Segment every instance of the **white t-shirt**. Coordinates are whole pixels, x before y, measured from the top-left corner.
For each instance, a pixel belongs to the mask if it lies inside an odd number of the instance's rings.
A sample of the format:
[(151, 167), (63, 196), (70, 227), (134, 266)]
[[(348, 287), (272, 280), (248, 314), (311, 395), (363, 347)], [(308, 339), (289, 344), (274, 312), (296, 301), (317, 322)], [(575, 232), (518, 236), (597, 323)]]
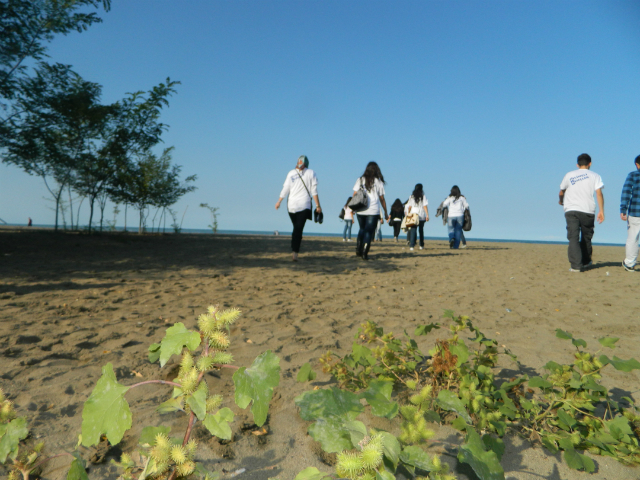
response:
[(345, 214), (344, 215), (344, 220), (349, 220), (353, 221), (353, 211), (347, 206), (345, 206), (344, 209)]
[[(380, 180), (376, 178), (370, 192), (365, 189), (368, 199), (368, 207), (366, 210), (358, 212), (357, 211), (358, 215), (380, 215), (380, 206), (379, 197), (385, 195), (384, 185)], [(360, 188), (361, 185), (364, 185), (364, 178), (360, 177), (356, 182), (353, 188), (353, 190), (357, 192)]]
[(317, 195), (317, 178), (313, 170), (306, 169), (300, 173), (297, 169), (293, 169), (288, 173), (279, 197), (284, 198), (288, 195), (287, 205), (289, 213), (296, 213), (312, 207), (311, 196)]
[(424, 195), (417, 203), (412, 194), (405, 206), (405, 210), (406, 214), (410, 214), (417, 213), (421, 221), (426, 221), (426, 213), (423, 207), (428, 206), (428, 201)]
[(443, 203), (442, 206), (443, 210), (446, 206), (448, 209), (448, 217), (460, 217), (464, 216), (464, 212), (469, 206), (464, 196), (460, 196), (457, 200), (453, 196), (449, 196)]
[(559, 188), (565, 191), (563, 203), (564, 211), (577, 211), (595, 215), (596, 204), (594, 197), (595, 191), (604, 187), (601, 177), (598, 174), (587, 169), (580, 169), (569, 172), (565, 175)]

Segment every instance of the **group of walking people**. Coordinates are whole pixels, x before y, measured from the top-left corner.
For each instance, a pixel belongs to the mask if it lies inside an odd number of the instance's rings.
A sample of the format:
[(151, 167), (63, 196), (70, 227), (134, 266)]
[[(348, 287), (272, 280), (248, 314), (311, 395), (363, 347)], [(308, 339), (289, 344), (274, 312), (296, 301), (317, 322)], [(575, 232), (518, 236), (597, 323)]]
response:
[[(342, 241), (350, 241), (355, 213), (359, 226), (356, 244), (356, 255), (367, 261), (369, 257), (369, 252), (377, 230), (386, 220), (394, 229), (394, 237), (397, 242), (404, 218), (410, 250), (414, 250), (419, 234), (419, 248), (424, 249), (424, 224), (429, 220), (428, 201), (424, 193), (422, 184), (417, 184), (407, 202), (403, 203), (397, 198), (388, 214), (385, 196), (385, 180), (377, 162), (369, 162), (364, 172), (356, 181), (353, 188), (353, 195), (349, 197), (341, 213), (345, 223)], [(309, 167), (309, 159), (305, 156), (300, 156), (296, 168), (289, 172), (287, 176), (275, 208), (279, 208), (284, 198), (287, 197), (287, 207), (293, 226), (291, 246), (293, 253), (293, 261), (297, 261), (301, 243), (302, 235), (306, 220), (312, 220), (312, 198), (315, 202), (317, 215), (322, 215), (317, 189), (317, 177)], [(461, 193), (458, 186), (453, 186), (449, 195), (439, 207), (448, 226), (450, 248), (459, 249), (461, 244), (465, 210), (470, 209), (467, 200)], [(359, 194), (358, 209), (351, 202)]]

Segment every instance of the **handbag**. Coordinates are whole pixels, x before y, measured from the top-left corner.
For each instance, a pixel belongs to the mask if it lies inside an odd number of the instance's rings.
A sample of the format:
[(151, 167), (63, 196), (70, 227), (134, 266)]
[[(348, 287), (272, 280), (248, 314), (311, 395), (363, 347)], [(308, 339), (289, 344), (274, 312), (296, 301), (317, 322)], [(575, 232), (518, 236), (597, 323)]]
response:
[(339, 219), (344, 220), (345, 213), (345, 209), (343, 208), (342, 208), (340, 213), (338, 217)]
[(472, 222), (471, 218), (470, 209), (469, 208), (465, 209), (464, 213), (463, 228), (462, 226), (463, 231), (470, 231), (472, 227)]
[(360, 188), (352, 198), (347, 205), (350, 209), (356, 213), (368, 209), (368, 197), (366, 192), (364, 188), (364, 183), (361, 178), (361, 183)]
[(408, 227), (413, 227), (419, 225), (419, 215), (416, 213), (411, 213), (413, 214), (408, 214), (405, 218), (405, 227), (410, 228)]

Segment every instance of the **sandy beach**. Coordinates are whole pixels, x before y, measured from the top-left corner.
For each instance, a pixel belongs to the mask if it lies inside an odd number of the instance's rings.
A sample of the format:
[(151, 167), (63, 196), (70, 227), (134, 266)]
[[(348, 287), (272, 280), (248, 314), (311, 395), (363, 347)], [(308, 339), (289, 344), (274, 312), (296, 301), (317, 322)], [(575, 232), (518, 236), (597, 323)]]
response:
[[(428, 241), (423, 251), (410, 252), (405, 242), (375, 242), (368, 263), (355, 257), (355, 243), (345, 243), (339, 238), (304, 237), (299, 263), (290, 262), (290, 237), (198, 235), (77, 234), (5, 227), (0, 229), (0, 385), (14, 402), (19, 415), (27, 416), (32, 436), (45, 441), (48, 453), (74, 449), (80, 429), (82, 406), (98, 380), (102, 365), (111, 361), (119, 381), (127, 386), (141, 379), (174, 378), (176, 357), (162, 369), (147, 360), (147, 346), (162, 339), (165, 329), (178, 321), (195, 328), (197, 316), (210, 305), (239, 307), (244, 314), (232, 329), (232, 352), (237, 366), (249, 366), (257, 355), (270, 349), (280, 357), (281, 379), (270, 408), (269, 435), (258, 436), (251, 434), (251, 415), (233, 403), (231, 371), (206, 376), (210, 390), (226, 395), (225, 405), (236, 413), (233, 442), (218, 442), (199, 424), (194, 432), (201, 445), (198, 456), (212, 470), (223, 472), (223, 479), (240, 469), (247, 469), (234, 478), (291, 480), (303, 467), (314, 466), (328, 473), (334, 470), (323, 463), (317, 444), (306, 433), (308, 424), (299, 417), (293, 399), (302, 392), (330, 384), (331, 378), (320, 370), (317, 360), (327, 349), (346, 355), (361, 322), (371, 319), (392, 333), (412, 332), (416, 326), (441, 320), (445, 308), (467, 316), (488, 336), (498, 339), (517, 355), (525, 372), (539, 375), (547, 361), (570, 362), (572, 357), (571, 344), (554, 336), (558, 327), (586, 340), (593, 352), (600, 346), (595, 339), (606, 335), (620, 337), (615, 356), (640, 358), (640, 306), (637, 275), (623, 270), (624, 247), (594, 246), (594, 266), (583, 274), (570, 273), (564, 245), (469, 242), (468, 249), (452, 251), (445, 241)], [(571, 471), (559, 457), (510, 435), (502, 462), (508, 479), (594, 479), (623, 480), (640, 478), (640, 470), (623, 466), (611, 458), (594, 456), (596, 474)], [(142, 426), (168, 424), (176, 435), (186, 428), (186, 416), (155, 414), (157, 404), (169, 398), (170, 387), (153, 385), (134, 390), (127, 396), (135, 419), (120, 446), (110, 449), (107, 460), (135, 447)], [(468, 466), (457, 463), (452, 447), (463, 439), (453, 428), (434, 425), (437, 434), (428, 451), (441, 453), (460, 479), (476, 478)], [(616, 397), (631, 396), (640, 401), (638, 371), (624, 373), (609, 369), (603, 380)], [(89, 478), (117, 478), (117, 470), (108, 461), (90, 466)], [(305, 362), (311, 362), (319, 376), (310, 384), (296, 383), (296, 373)], [(63, 459), (45, 468), (42, 478), (59, 479), (68, 461)], [(418, 340), (425, 352), (437, 338), (445, 338), (447, 332), (437, 330)], [(515, 372), (516, 364), (504, 361), (504, 378)], [(380, 419), (373, 419), (369, 425), (384, 427)], [(83, 448), (87, 460), (93, 452)]]

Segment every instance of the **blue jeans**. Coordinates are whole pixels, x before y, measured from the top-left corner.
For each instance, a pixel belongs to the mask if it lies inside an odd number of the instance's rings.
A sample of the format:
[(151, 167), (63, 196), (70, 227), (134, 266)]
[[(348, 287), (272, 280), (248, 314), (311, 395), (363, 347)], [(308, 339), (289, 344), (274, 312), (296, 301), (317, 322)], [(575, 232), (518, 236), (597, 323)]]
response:
[(410, 244), (411, 248), (415, 247), (416, 242), (417, 238), (417, 234), (419, 231), (420, 246), (424, 248), (424, 227), (425, 221), (420, 220), (418, 226), (410, 227), (408, 233), (408, 237)]
[(351, 233), (353, 224), (353, 220), (345, 220), (345, 225), (343, 233), (343, 239), (351, 239)]
[(462, 229), (464, 218), (462, 215), (457, 217), (448, 217), (448, 223), (447, 221), (449, 241), (454, 240), (453, 246), (454, 250), (459, 248), (460, 241), (462, 233)]
[(358, 221), (360, 230), (359, 230), (357, 239), (359, 244), (363, 247), (366, 244), (370, 245), (373, 238), (375, 234), (377, 223), (379, 222), (380, 216), (378, 215), (363, 215), (357, 214)]

